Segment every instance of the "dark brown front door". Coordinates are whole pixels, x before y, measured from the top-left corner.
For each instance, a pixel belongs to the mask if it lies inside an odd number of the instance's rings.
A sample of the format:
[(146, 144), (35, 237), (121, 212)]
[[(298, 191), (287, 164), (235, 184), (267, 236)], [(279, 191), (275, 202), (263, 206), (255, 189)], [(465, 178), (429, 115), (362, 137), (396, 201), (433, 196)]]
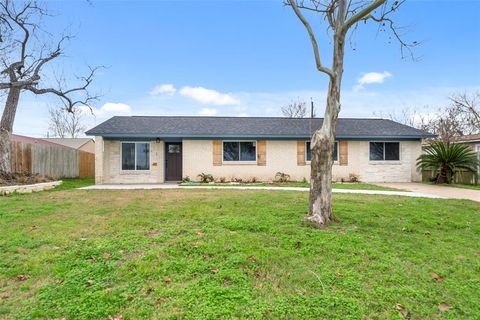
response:
[(182, 143), (165, 143), (166, 149), (166, 181), (182, 181)]

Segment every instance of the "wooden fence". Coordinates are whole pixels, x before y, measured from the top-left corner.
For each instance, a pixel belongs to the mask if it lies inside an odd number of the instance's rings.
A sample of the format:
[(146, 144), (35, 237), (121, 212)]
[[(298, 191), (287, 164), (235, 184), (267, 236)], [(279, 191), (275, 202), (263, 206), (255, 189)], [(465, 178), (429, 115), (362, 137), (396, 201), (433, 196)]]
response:
[[(471, 173), (472, 172), (461, 171), (457, 172), (454, 177), (453, 182), (453, 183), (457, 184), (476, 185), (480, 184), (480, 165), (477, 169), (477, 174)], [(422, 181), (427, 182), (432, 180), (435, 176), (433, 171), (431, 170), (426, 170), (422, 171)], [(479, 153), (478, 151), (477, 156), (480, 162), (480, 151)]]
[(12, 171), (17, 172), (28, 172), (45, 176), (51, 176), (61, 178), (93, 178), (95, 174), (95, 158), (94, 154), (89, 153), (71, 148), (37, 144), (33, 144), (22, 142), (13, 141), (11, 144), (11, 161)]

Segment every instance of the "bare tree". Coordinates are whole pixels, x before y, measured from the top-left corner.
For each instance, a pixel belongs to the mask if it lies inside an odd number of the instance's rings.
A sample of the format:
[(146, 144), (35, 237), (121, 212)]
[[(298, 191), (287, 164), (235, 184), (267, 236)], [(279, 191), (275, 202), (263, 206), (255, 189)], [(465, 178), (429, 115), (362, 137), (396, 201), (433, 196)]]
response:
[(52, 108), (49, 109), (49, 132), (48, 134), (49, 136), (51, 131), (53, 137), (68, 138), (77, 138), (79, 134), (83, 133), (86, 129), (86, 126), (82, 124), (83, 117), (82, 110), (77, 107), (73, 107), (71, 113), (64, 109)]
[(35, 1), (22, 1), (0, 0), (0, 62), (2, 66), (0, 70), (0, 90), (6, 91), (7, 95), (0, 125), (0, 173), (7, 175), (11, 174), (10, 157), (10, 138), (19, 101), (22, 92), (28, 91), (36, 95), (52, 94), (60, 99), (65, 109), (71, 112), (75, 106), (86, 105), (99, 97), (89, 95), (88, 89), (98, 68), (90, 68), (89, 74), (84, 77), (76, 77), (81, 84), (72, 88), (65, 88), (59, 80), (54, 86), (46, 85), (45, 67), (63, 55), (63, 43), (71, 38), (63, 35), (52, 47), (48, 44), (52, 42), (48, 33), (42, 30), (42, 19), (50, 16), (46, 10)]
[(283, 116), (287, 117), (288, 118), (304, 118), (308, 116), (306, 115), (310, 116), (305, 102), (298, 99), (298, 100), (292, 102), (285, 106), (281, 109)]
[[(409, 107), (396, 111), (396, 110), (389, 112), (386, 114), (382, 111), (373, 112), (373, 115), (382, 118), (389, 119), (396, 122), (419, 129), (423, 130), (427, 130), (429, 122), (429, 118), (427, 114), (420, 112), (419, 109), (413, 108), (407, 108)], [(424, 107), (426, 111), (428, 107)]]
[[(464, 135), (480, 133), (480, 118), (479, 113), (480, 105), (480, 93), (465, 93), (453, 93), (449, 98), (450, 104), (434, 111), (430, 108), (424, 108), (424, 114), (417, 108), (405, 108), (397, 112), (390, 112), (385, 117), (394, 121), (436, 134), (441, 141), (448, 142), (455, 140), (456, 137)], [(374, 112), (374, 115), (384, 117), (383, 112)]]
[[(399, 32), (394, 22), (390, 17), (392, 13), (396, 12), (405, 0), (396, 1), (378, 0), (286, 0), (285, 4), (291, 7), (298, 18), (306, 29), (312, 45), (316, 69), (328, 76), (329, 82), (326, 107), (322, 127), (314, 133), (311, 139), (311, 180), (309, 213), (305, 220), (317, 227), (325, 226), (328, 221), (334, 220), (332, 213), (332, 169), (333, 161), (332, 157), (337, 121), (341, 105), (340, 101), (341, 85), (344, 65), (345, 45), (348, 34), (357, 29), (359, 22), (365, 23), (372, 22), (377, 23), (379, 30), (388, 30), (392, 32), (392, 36), (398, 40), (403, 55), (405, 49), (410, 50), (416, 43), (409, 44), (402, 40)], [(304, 13), (320, 16), (313, 20), (320, 23), (325, 22), (325, 28), (332, 44), (332, 65), (329, 67), (324, 64), (320, 54), (320, 50), (315, 32)]]
[(463, 124), (465, 133), (463, 134), (472, 134), (480, 132), (480, 93), (479, 91), (472, 93), (463, 92), (451, 95), (449, 98), (452, 104), (450, 107), (452, 109)]

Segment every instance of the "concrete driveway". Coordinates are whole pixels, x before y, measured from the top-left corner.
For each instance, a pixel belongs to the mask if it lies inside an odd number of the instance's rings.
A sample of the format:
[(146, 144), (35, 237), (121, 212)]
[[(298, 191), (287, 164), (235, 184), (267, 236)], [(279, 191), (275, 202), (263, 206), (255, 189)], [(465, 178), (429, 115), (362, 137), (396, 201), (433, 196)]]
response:
[(480, 190), (475, 190), (452, 187), (445, 186), (441, 185), (434, 185), (418, 183), (376, 183), (377, 185), (406, 190), (417, 193), (421, 193), (435, 195), (442, 197), (454, 199), (465, 199), (480, 202)]

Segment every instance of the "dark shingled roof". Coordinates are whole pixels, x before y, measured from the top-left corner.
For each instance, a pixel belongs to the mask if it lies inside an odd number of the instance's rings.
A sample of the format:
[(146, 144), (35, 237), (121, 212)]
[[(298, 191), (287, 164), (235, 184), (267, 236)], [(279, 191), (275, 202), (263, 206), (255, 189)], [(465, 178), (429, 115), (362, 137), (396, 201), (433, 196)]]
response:
[[(323, 119), (319, 118), (291, 118), (269, 117), (207, 117), (185, 116), (134, 116), (130, 117), (115, 116), (88, 131), (85, 134), (112, 138), (116, 137), (120, 138), (204, 138), (284, 138), (288, 139), (303, 138), (309, 138), (314, 131), (321, 126)], [(336, 138), (343, 139), (381, 138), (402, 139), (418, 139), (432, 137), (434, 136), (428, 133), (387, 119), (363, 119), (343, 118), (338, 120)]]

